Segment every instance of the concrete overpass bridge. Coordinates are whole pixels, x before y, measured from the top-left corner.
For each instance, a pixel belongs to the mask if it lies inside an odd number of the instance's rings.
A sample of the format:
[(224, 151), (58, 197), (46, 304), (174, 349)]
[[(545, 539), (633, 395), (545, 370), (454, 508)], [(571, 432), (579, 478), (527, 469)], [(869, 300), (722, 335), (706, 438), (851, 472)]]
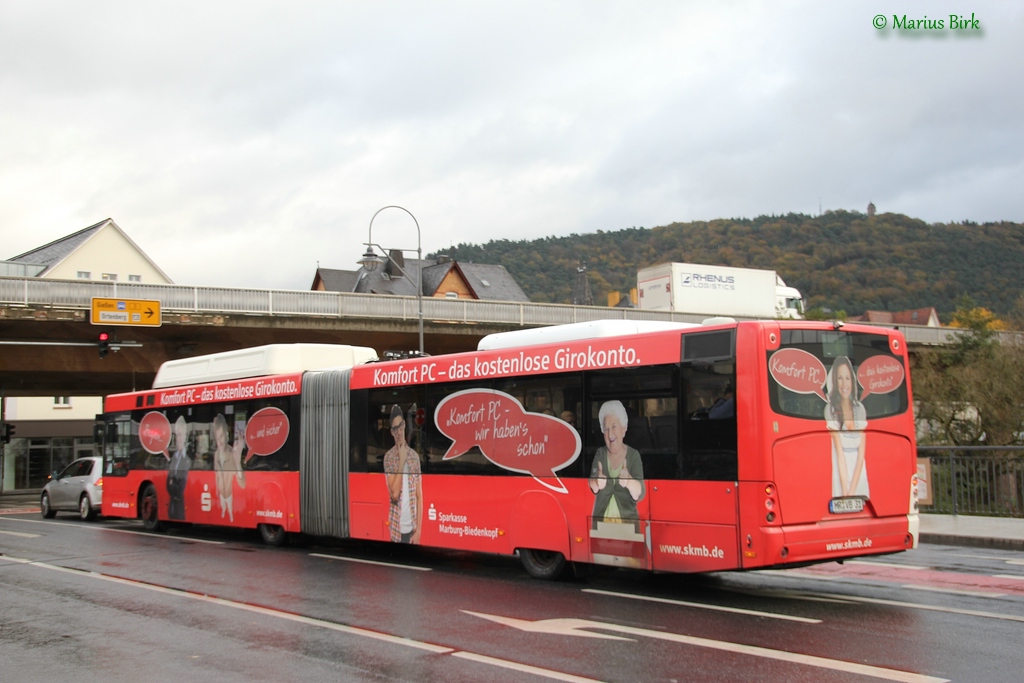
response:
[[(0, 389), (8, 396), (55, 395), (98, 395), (149, 387), (161, 362), (171, 359), (269, 343), (343, 343), (373, 347), (377, 352), (418, 348), (418, 298), (349, 293), (185, 286), (0, 277)], [(521, 328), (605, 319), (654, 320), (699, 323), (705, 316), (633, 309), (434, 298), (423, 298), (425, 351), (433, 355), (475, 349), (478, 340), (487, 334)], [(92, 298), (160, 300), (163, 318), (161, 327), (98, 326), (90, 323)], [(899, 325), (911, 346), (947, 344), (955, 330)], [(113, 352), (100, 359), (96, 340), (101, 329), (111, 332)]]

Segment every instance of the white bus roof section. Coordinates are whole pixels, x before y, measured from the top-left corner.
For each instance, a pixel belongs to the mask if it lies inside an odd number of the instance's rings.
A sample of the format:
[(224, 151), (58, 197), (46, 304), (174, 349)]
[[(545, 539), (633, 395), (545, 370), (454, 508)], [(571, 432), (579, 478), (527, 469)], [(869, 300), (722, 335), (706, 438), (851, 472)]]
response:
[(160, 366), (153, 384), (154, 389), (271, 375), (295, 373), (311, 370), (334, 368), (346, 368), (377, 360), (377, 353), (372, 348), (344, 345), (322, 344), (274, 344), (224, 352), (165, 362)]
[(702, 326), (695, 323), (679, 323), (663, 321), (629, 320), (597, 320), (585, 322), (497, 333), (485, 336), (478, 344), (478, 350), (497, 350), (525, 346), (610, 337), (665, 331), (692, 329)]

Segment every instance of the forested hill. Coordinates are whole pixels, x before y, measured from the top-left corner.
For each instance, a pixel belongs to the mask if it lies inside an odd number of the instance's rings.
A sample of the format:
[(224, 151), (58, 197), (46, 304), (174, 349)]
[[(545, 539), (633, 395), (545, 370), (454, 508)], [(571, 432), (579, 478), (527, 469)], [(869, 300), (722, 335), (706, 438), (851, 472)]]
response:
[(881, 214), (871, 217), (855, 212), (831, 211), (817, 217), (798, 214), (671, 224), (666, 226), (519, 241), (499, 240), (480, 245), (461, 244), (446, 251), (455, 260), (504, 265), (534, 302), (570, 303), (578, 265), (585, 264), (596, 305), (605, 305), (608, 291), (627, 292), (635, 286), (637, 268), (672, 261), (772, 269), (803, 293), (809, 308), (824, 307), (854, 315), (869, 309), (895, 311), (934, 305), (945, 322), (964, 294), (998, 314), (1008, 312), (1024, 289), (1024, 225), (1010, 222), (931, 224), (899, 214)]

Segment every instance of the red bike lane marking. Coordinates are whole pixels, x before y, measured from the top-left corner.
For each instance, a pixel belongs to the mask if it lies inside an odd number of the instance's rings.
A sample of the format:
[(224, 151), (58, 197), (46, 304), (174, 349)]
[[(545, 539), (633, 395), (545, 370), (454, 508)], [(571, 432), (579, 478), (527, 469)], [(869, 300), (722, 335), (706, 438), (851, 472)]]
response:
[(840, 565), (836, 564), (820, 565), (803, 568), (797, 571), (806, 574), (832, 577), (839, 577), (917, 585), (983, 592), (1011, 594), (1024, 596), (1024, 580), (1013, 579), (981, 574), (970, 574), (958, 572), (918, 568), (906, 569), (885, 565), (872, 565), (869, 561), (864, 563)]

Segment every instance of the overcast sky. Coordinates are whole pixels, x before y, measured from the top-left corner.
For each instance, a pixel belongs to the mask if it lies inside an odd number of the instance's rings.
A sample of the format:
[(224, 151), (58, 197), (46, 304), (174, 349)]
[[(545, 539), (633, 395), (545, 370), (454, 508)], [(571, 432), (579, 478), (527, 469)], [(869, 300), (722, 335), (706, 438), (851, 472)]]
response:
[[(354, 270), (375, 211), (393, 203), (409, 209), (420, 223), (424, 252), (463, 242), (534, 238), (699, 220), (839, 208), (901, 212), (931, 222), (1024, 219), (1024, 2), (928, 1), (719, 3), (622, 1), (310, 2), (61, 2), (0, 0), (0, 258), (9, 258), (110, 216), (179, 284), (309, 289), (317, 265)], [(392, 208), (373, 222), (373, 240), (387, 247), (416, 248), (416, 229), (409, 216)], [(945, 20), (944, 31), (892, 31), (894, 14)], [(950, 12), (981, 20), (978, 31), (949, 31)], [(881, 12), (889, 25), (878, 31), (872, 21)]]

